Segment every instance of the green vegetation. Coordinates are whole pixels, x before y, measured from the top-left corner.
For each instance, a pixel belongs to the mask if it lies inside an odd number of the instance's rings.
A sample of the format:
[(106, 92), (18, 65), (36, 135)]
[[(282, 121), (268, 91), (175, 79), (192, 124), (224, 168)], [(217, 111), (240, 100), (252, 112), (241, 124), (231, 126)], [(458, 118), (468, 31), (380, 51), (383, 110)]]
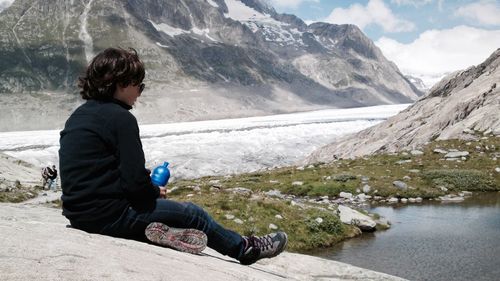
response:
[(22, 202), (37, 196), (39, 191), (41, 187), (37, 186), (33, 187), (26, 187), (22, 185), (18, 180), (12, 183), (5, 181), (0, 181), (0, 188), (1, 186), (0, 195), (0, 202), (4, 203), (6, 202), (17, 203)]
[[(290, 201), (275, 199), (256, 195), (248, 196), (240, 195), (229, 192), (209, 190), (208, 188), (202, 188), (194, 197), (192, 188), (181, 188), (172, 193), (169, 197), (178, 200), (192, 202), (201, 206), (214, 217), (214, 219), (226, 227), (246, 235), (262, 235), (270, 232), (269, 225), (274, 224), (280, 230), (287, 232), (290, 239), (289, 250), (296, 251), (330, 246), (352, 235), (351, 233), (357, 231), (348, 226), (342, 224), (332, 210), (313, 208), (303, 208), (292, 205)], [(233, 219), (227, 219), (227, 214), (243, 221), (239, 223)], [(322, 222), (318, 223), (315, 218), (322, 218)]]

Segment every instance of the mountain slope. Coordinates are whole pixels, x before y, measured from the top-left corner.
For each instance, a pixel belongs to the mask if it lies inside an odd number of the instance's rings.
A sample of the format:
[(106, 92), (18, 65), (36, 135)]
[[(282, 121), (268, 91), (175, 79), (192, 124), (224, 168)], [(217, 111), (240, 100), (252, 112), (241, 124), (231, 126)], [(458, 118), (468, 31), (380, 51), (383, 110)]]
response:
[[(7, 125), (27, 128), (42, 115), (52, 126), (60, 125), (65, 116), (77, 105), (75, 81), (93, 55), (107, 47), (113, 46), (134, 47), (147, 65), (147, 90), (137, 108), (139, 119), (145, 122), (159, 122), (255, 115), (306, 110), (327, 107), (347, 107), (416, 101), (420, 93), (356, 26), (319, 23), (308, 25), (293, 15), (279, 14), (265, 2), (254, 0), (169, 0), (95, 0), (67, 1), (17, 0), (0, 14), (0, 101), (3, 109), (10, 110), (0, 127), (4, 130)], [(27, 111), (37, 112), (37, 117), (23, 113)]]
[(377, 152), (392, 152), (407, 149), (417, 148), (432, 140), (459, 139), (477, 139), (476, 133), (500, 135), (500, 77), (500, 49), (497, 49), (486, 61), (479, 65), (452, 74), (445, 78), (433, 87), (428, 94), (407, 109), (383, 122), (353, 135), (347, 136), (314, 152), (306, 161), (313, 162), (328, 162), (338, 157), (344, 158), (361, 156)]

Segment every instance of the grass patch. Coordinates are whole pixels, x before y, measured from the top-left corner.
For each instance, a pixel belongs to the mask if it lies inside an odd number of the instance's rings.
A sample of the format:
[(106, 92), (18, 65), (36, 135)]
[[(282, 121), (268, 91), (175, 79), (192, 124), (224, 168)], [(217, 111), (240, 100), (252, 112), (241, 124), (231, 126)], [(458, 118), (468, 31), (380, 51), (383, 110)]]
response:
[(435, 187), (442, 186), (448, 189), (456, 191), (490, 191), (495, 190), (491, 179), (488, 178), (486, 174), (480, 171), (476, 170), (453, 169), (449, 170), (444, 170), (440, 169), (438, 170), (434, 170), (426, 171), (423, 175), (423, 179)]
[[(328, 247), (350, 236), (352, 231), (349, 226), (344, 225), (332, 210), (312, 208), (303, 208), (288, 201), (256, 196), (247, 197), (221, 191), (216, 193), (204, 187), (194, 196), (191, 188), (181, 188), (170, 194), (171, 199), (182, 201), (190, 201), (204, 208), (218, 222), (225, 227), (233, 230), (244, 235), (263, 235), (273, 231), (269, 227), (270, 223), (276, 225), (278, 230), (285, 231), (289, 236), (289, 243), (288, 250), (292, 251), (301, 252), (321, 247)], [(233, 219), (227, 219), (225, 215), (231, 215), (243, 221), (241, 225)], [(321, 218), (322, 222), (318, 224), (317, 218)], [(277, 215), (282, 216), (281, 220)]]
[(23, 186), (19, 181), (9, 182), (4, 180), (0, 182), (1, 189), (0, 194), (0, 203), (17, 203), (25, 201), (32, 198), (36, 197), (41, 188), (40, 186), (30, 187)]

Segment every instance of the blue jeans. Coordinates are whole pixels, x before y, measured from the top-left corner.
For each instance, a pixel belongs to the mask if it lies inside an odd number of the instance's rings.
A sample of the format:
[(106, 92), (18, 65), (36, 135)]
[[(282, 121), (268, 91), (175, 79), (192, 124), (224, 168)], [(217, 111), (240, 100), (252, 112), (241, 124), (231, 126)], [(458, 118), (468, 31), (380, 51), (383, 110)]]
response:
[(160, 222), (175, 228), (194, 228), (202, 231), (207, 235), (209, 247), (224, 255), (227, 255), (233, 258), (238, 259), (243, 252), (244, 242), (242, 236), (235, 232), (224, 228), (220, 225), (205, 211), (201, 207), (189, 202), (178, 202), (166, 199), (156, 199), (156, 206), (152, 211), (144, 212), (138, 212), (131, 207), (128, 207), (117, 220), (103, 227), (99, 233), (106, 235), (142, 241), (146, 241), (145, 232), (147, 225), (153, 222)]

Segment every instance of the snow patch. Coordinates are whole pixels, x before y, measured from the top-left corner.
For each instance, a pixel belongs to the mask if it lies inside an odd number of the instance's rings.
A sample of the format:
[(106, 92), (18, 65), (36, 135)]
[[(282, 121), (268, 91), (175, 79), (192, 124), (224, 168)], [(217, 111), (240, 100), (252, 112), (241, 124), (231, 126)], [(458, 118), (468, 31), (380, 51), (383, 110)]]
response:
[(150, 20), (149, 21), (153, 26), (156, 30), (164, 33), (172, 37), (183, 34), (188, 33), (188, 31), (168, 25), (169, 24), (161, 23), (157, 24)]
[(15, 0), (0, 0), (0, 12), (1, 12), (5, 9), (11, 6), (14, 1)]
[(169, 46), (161, 44), (160, 42), (156, 42), (156, 46), (157, 45), (160, 47), (165, 48), (169, 48)]
[(190, 30), (186, 30), (174, 27), (164, 23), (159, 23), (159, 24), (152, 22), (154, 21), (149, 20), (149, 21), (153, 26), (156, 30), (164, 33), (172, 37), (174, 37), (178, 35), (187, 34), (194, 34), (205, 37), (210, 40), (215, 42), (219, 42), (213, 38), (209, 36), (210, 31), (208, 28), (202, 29), (195, 27)]
[(214, 7), (217, 8), (219, 8), (219, 5), (212, 0), (207, 0), (208, 4), (209, 4)]

